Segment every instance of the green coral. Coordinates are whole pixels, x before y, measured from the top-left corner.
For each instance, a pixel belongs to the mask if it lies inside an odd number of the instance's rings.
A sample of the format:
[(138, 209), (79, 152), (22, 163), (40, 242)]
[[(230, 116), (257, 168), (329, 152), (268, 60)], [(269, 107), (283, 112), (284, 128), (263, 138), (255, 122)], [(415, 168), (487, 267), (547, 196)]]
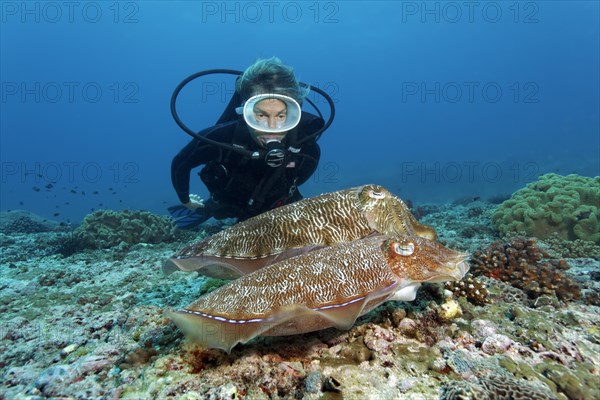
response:
[(511, 232), (525, 232), (529, 235), (544, 239), (556, 232), (562, 240), (573, 240), (580, 239), (600, 244), (600, 176), (592, 178), (573, 174), (565, 176), (550, 173), (539, 177), (538, 181), (531, 183), (516, 192), (507, 200), (500, 205), (493, 216), (493, 222), (496, 228), (503, 234)]
[(83, 247), (100, 249), (113, 247), (122, 243), (129, 245), (140, 243), (155, 243), (168, 242), (174, 240), (175, 225), (167, 218), (144, 211), (124, 211), (98, 210), (86, 216), (81, 224), (73, 234)]

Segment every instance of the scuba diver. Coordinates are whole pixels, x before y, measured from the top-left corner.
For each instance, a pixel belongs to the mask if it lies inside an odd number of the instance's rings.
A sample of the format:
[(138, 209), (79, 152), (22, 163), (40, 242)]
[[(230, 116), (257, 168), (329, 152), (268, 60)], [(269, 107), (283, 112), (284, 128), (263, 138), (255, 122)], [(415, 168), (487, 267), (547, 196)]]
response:
[[(194, 138), (174, 157), (171, 167), (172, 184), (181, 203), (168, 209), (179, 228), (190, 229), (213, 217), (217, 219), (236, 218), (240, 221), (282, 205), (303, 199), (298, 187), (307, 181), (317, 168), (321, 151), (316, 141), (333, 120), (335, 111), (332, 99), (321, 90), (297, 81), (292, 68), (283, 64), (277, 57), (267, 59), (260, 59), (243, 72), (228, 70), (214, 70), (204, 71), (186, 78), (174, 91), (171, 101), (171, 111), (177, 124)], [(196, 133), (183, 124), (176, 113), (176, 98), (182, 88), (192, 80), (211, 73), (223, 73), (240, 74), (236, 81), (236, 89), (227, 107), (215, 125)], [(210, 198), (204, 202), (198, 195), (190, 194), (190, 176), (192, 169), (204, 165), (198, 175), (210, 193)], [(330, 116), (326, 123), (317, 107), (306, 97), (311, 89), (324, 96), (330, 106)], [(304, 100), (310, 103), (319, 115), (314, 115), (300, 109)]]

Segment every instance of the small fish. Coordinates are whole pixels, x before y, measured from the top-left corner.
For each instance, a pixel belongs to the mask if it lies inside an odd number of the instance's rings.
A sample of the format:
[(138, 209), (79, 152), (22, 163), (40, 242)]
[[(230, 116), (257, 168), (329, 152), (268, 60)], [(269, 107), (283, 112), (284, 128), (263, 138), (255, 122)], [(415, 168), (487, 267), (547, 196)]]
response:
[(70, 193), (77, 194), (76, 190), (72, 189), (71, 188)]
[(60, 215), (61, 214), (57, 212), (52, 215), (55, 217), (56, 217)]
[(35, 186), (32, 188), (35, 192), (40, 192), (41, 189), (39, 187)]
[(97, 195), (100, 193), (98, 191), (94, 191), (93, 193), (92, 191), (92, 194)]
[(53, 188), (55, 186), (51, 183), (49, 183), (44, 187), (49, 190)]
[(344, 330), (350, 329), (358, 317), (389, 300), (413, 301), (422, 282), (440, 282), (462, 279), (469, 267), (465, 260), (469, 255), (451, 250), (436, 242), (417, 236), (397, 236), (377, 235), (362, 239), (343, 243), (306, 253), (266, 267), (256, 272), (239, 278), (204, 296), (183, 310), (171, 311), (166, 313), (188, 337), (206, 347), (223, 349), (228, 353), (238, 343), (245, 343), (258, 335), (271, 336), (293, 335), (333, 327)]
[(21, 201), (19, 203), (20, 206), (24, 205), (24, 203), (25, 202)]

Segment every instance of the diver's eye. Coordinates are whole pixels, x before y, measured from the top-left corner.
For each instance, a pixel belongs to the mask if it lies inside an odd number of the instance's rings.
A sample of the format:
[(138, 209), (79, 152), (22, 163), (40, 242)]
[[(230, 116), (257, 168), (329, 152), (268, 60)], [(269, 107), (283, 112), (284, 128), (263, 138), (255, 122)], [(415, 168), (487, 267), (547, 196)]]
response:
[(372, 190), (370, 191), (369, 192), (369, 197), (376, 199), (381, 199), (385, 198), (385, 194), (381, 192), (377, 192)]
[(395, 243), (394, 246), (394, 251), (398, 254), (404, 256), (409, 256), (413, 254), (415, 249), (414, 243), (410, 242), (406, 244), (400, 243)]
[(281, 114), (276, 117), (280, 120), (285, 120), (286, 118), (286, 114)]

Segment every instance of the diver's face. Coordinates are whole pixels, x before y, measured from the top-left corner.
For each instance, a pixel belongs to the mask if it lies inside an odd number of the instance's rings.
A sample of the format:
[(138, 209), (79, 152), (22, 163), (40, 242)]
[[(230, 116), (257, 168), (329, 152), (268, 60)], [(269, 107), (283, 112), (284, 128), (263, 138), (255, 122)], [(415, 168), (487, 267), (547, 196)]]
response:
[[(256, 120), (260, 125), (270, 129), (277, 129), (287, 120), (287, 107), (285, 103), (278, 99), (266, 99), (256, 103), (253, 109), (254, 116)], [(285, 136), (285, 132), (274, 133), (270, 132), (265, 132), (258, 130), (254, 130), (255, 135), (260, 144), (264, 145), (273, 140), (281, 142)]]

